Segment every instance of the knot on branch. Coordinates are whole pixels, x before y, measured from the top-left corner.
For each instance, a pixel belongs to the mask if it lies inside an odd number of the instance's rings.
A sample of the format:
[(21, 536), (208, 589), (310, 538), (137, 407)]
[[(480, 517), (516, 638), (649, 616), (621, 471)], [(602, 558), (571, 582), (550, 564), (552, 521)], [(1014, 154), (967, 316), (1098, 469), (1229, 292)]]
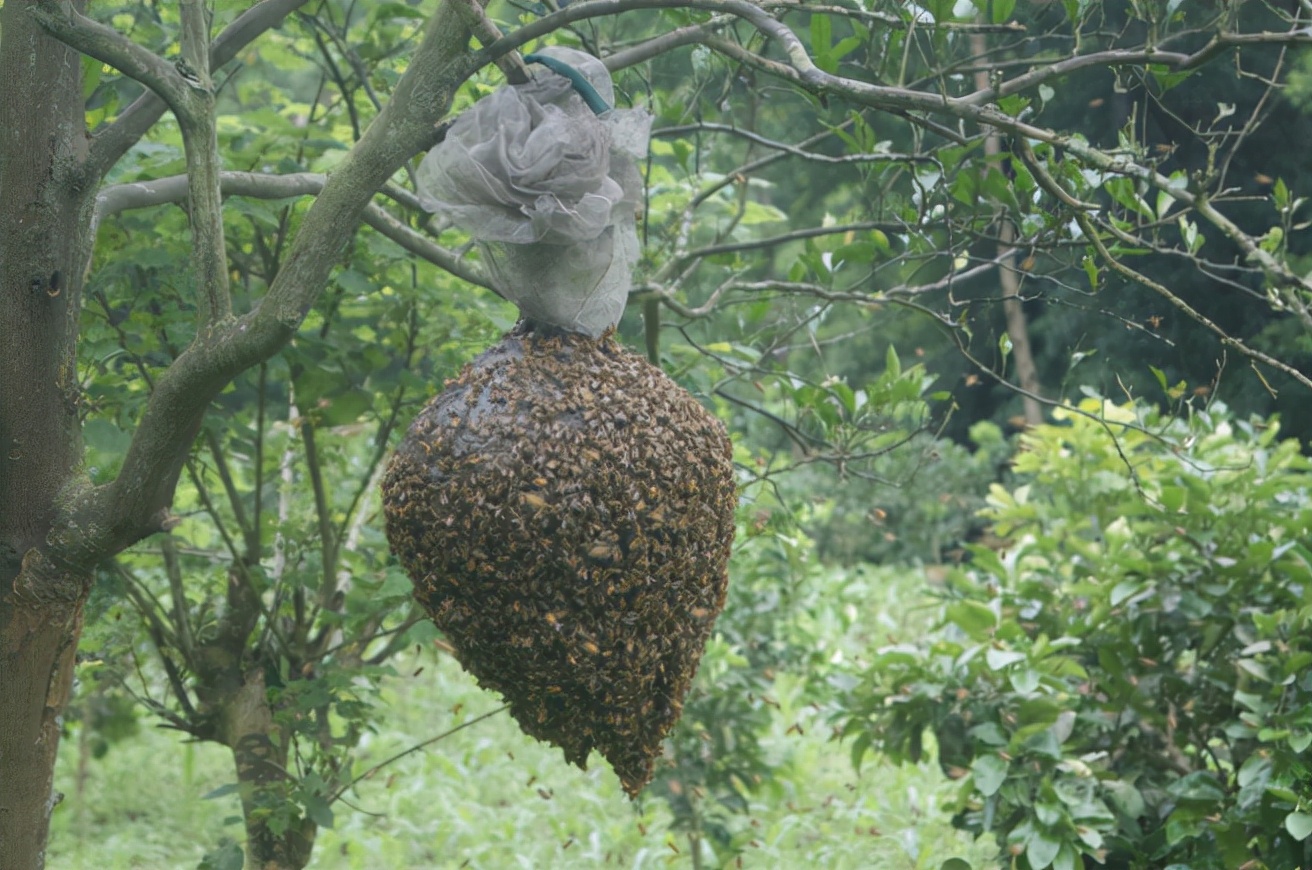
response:
[(76, 572), (59, 566), (38, 549), (34, 548), (28, 550), (23, 556), (20, 569), (13, 582), (14, 602), (20, 606), (33, 607), (49, 607), (59, 605), (74, 605), (85, 597), (91, 588), (92, 572)]

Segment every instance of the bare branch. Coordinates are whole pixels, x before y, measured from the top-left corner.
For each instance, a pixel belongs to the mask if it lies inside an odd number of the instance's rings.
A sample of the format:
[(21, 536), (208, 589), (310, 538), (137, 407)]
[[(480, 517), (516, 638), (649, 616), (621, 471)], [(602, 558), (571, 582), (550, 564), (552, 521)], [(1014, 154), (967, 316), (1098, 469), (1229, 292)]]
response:
[[(501, 31), (487, 16), (479, 0), (452, 0), (458, 12), (480, 43), (487, 46), (502, 37)], [(524, 62), (517, 52), (509, 52), (494, 61), (511, 84), (523, 84), (528, 82), (531, 77)]]
[(680, 254), (678, 258), (681, 262), (723, 254), (772, 247), (789, 242), (822, 236), (870, 230), (898, 233), (905, 231), (905, 226), (893, 222), (879, 221), (872, 221), (829, 226), (809, 227), (765, 238), (707, 246)]
[(383, 768), (414, 752), (418, 751), (475, 724), (479, 723), (508, 709), (511, 705), (507, 704), (475, 717), (433, 737), (412, 746), (374, 765), (342, 786), (327, 799), (329, 803), (333, 803), (362, 781), (371, 777)]
[(616, 52), (603, 59), (608, 70), (613, 73), (645, 62), (681, 46), (702, 43), (715, 31), (731, 23), (734, 19), (730, 16), (717, 16), (709, 22), (678, 28), (641, 43)]
[(1002, 33), (1022, 36), (1026, 34), (1025, 26), (1015, 22), (998, 24), (975, 22), (936, 21), (924, 23), (914, 22), (911, 18), (862, 9), (831, 5), (816, 5), (798, 0), (777, 0), (762, 5), (782, 8), (786, 11), (794, 10), (809, 14), (824, 14), (871, 22), (896, 30), (907, 30), (917, 26), (930, 30), (948, 30), (956, 32), (981, 33)]
[(883, 151), (852, 154), (830, 155), (804, 149), (787, 143), (775, 141), (749, 130), (724, 124), (704, 122), (656, 129), (651, 132), (652, 137), (664, 137), (681, 136), (703, 132), (723, 133), (741, 138), (758, 145), (812, 162), (830, 164), (857, 164), (879, 162), (912, 162), (937, 163), (936, 159), (932, 156)]
[(485, 272), (456, 253), (439, 245), (407, 226), (387, 211), (371, 203), (365, 210), (364, 221), (369, 226), (410, 252), (473, 285), (485, 288), (504, 298), (504, 293)]
[(983, 87), (961, 99), (966, 103), (977, 105), (993, 102), (1003, 97), (1032, 88), (1046, 81), (1086, 68), (1154, 64), (1161, 64), (1177, 70), (1190, 68), (1193, 56), (1181, 53), (1157, 51), (1150, 49), (1140, 50), (1110, 50), (1072, 57), (1065, 60), (1039, 65), (1029, 72), (1006, 81), (995, 87)]

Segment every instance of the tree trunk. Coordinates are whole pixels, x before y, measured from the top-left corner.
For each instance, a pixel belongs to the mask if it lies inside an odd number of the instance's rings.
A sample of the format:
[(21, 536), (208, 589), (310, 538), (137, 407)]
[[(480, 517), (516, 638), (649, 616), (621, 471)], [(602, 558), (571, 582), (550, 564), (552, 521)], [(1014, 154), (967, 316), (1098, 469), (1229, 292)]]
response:
[(80, 476), (81, 448), (75, 356), (82, 269), (87, 251), (91, 193), (82, 176), (86, 152), (81, 87), (81, 60), (78, 53), (45, 36), (30, 14), (31, 0), (11, 0), (0, 7), (0, 257), (0, 870), (31, 870), (42, 867), (53, 797), (53, 771), (63, 712), (69, 696), (90, 571), (64, 565), (51, 546)]
[(295, 820), (282, 831), (266, 813), (259, 812), (264, 795), (271, 791), (269, 805), (276, 806), (283, 802), (285, 788), (289, 783), (287, 747), (274, 739), (280, 730), (275, 724), (262, 673), (256, 670), (244, 676), (241, 684), (224, 700), (220, 716), (223, 740), (233, 752), (238, 782), (240, 786), (247, 836), (248, 867), (264, 870), (302, 870), (310, 859), (317, 827), (308, 819)]
[[(1028, 323), (1020, 293), (1020, 278), (1015, 266), (1015, 249), (1011, 247), (1015, 231), (1011, 223), (1004, 218), (999, 224), (999, 256), (1003, 258), (1000, 264), (1000, 279), (1003, 290), (1002, 299), (1008, 334), (1012, 347), (1012, 356), (1015, 361), (1017, 382), (1023, 391), (1022, 397), (1026, 426), (1039, 426), (1045, 421), (1040, 403), (1042, 388), (1029, 337)], [(994, 135), (985, 143), (986, 149), (997, 140)]]
[[(77, 640), (81, 632), (82, 598), (36, 601), (23, 594), (11, 593), (4, 607), (0, 607), (0, 809), (0, 870), (32, 870), (43, 866), (50, 815), (60, 796), (53, 793), (53, 771), (65, 707), (71, 690)], [(72, 588), (85, 588), (79, 583)]]
[(288, 744), (280, 736), (285, 728), (276, 724), (262, 667), (248, 651), (261, 611), (260, 597), (242, 571), (234, 569), (229, 578), (227, 610), (211, 635), (195, 649), (196, 692), (215, 731), (205, 737), (225, 746), (232, 752), (247, 834), (247, 867), (259, 870), (301, 870), (310, 859), (317, 827), (307, 819), (294, 819), (287, 825), (287, 793), (293, 777), (288, 770)]
[[(1025, 426), (1036, 426), (1043, 423), (1044, 419), (1041, 403), (1042, 388), (1029, 337), (1028, 323), (1020, 293), (1020, 274), (1016, 268), (1016, 252), (1012, 244), (1015, 239), (1015, 228), (1005, 215), (1000, 215), (997, 224), (998, 238), (997, 251), (1002, 305), (1006, 321), (1006, 331), (1011, 343), (1011, 356), (1015, 362), (1017, 382), (1022, 392)], [(1001, 138), (997, 130), (989, 128), (986, 134), (984, 146), (986, 156), (994, 158), (1001, 154)], [(983, 34), (973, 34), (971, 38), (972, 54), (982, 58), (987, 56), (987, 37)], [(976, 88), (983, 89), (989, 86), (989, 73), (981, 69), (975, 75)]]

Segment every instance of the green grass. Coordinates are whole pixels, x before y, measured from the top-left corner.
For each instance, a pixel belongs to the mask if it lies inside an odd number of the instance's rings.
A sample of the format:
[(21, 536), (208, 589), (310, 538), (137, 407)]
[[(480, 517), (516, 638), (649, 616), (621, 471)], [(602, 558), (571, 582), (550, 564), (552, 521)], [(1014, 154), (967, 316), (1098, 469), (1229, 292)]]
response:
[[(658, 798), (629, 802), (608, 766), (597, 755), (586, 773), (565, 764), (559, 751), (525, 737), (503, 712), (402, 759), (360, 785), (336, 811), (336, 828), (320, 833), (311, 867), (335, 870), (428, 870), (432, 868), (647, 868), (691, 865), (687, 836), (669, 832), (670, 812)], [(755, 797), (744, 825), (751, 843), (741, 855), (743, 868), (936, 869), (950, 856), (964, 857), (976, 868), (990, 868), (990, 844), (975, 843), (951, 827), (940, 807), (954, 789), (931, 763), (905, 768), (868, 758), (858, 777), (849, 764), (847, 746), (833, 741), (825, 715), (802, 702), (803, 678), (782, 674), (772, 696), (781, 704), (764, 747), (782, 767)], [(78, 789), (79, 745), (76, 732), (64, 743), (55, 786), (67, 796), (55, 813), (49, 860), (51, 870), (192, 869), (224, 836), (240, 840), (239, 806), (232, 794), (206, 801), (201, 796), (233, 780), (230, 757), (221, 747), (181, 743), (174, 732), (145, 727), (135, 736), (114, 744), (101, 759), (87, 759), (82, 787)], [(387, 715), (361, 745), (357, 771), (499, 705), (499, 698), (478, 688), (450, 657), (396, 661), (397, 675), (382, 688)], [(891, 622), (871, 609), (864, 630), (884, 630)], [(877, 578), (911, 589), (920, 578)], [(884, 587), (884, 599), (896, 607), (899, 589)], [(720, 863), (707, 851), (707, 868)]]

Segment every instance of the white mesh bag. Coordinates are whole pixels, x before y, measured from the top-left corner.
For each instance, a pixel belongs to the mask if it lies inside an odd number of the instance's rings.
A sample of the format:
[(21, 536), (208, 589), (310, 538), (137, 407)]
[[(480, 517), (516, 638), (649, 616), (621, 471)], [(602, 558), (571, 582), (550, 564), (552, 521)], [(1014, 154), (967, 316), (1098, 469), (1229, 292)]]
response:
[[(615, 325), (621, 316), (639, 253), (635, 218), (641, 199), (641, 181), (635, 162), (645, 157), (652, 116), (643, 110), (610, 109), (599, 115), (584, 102), (569, 79), (536, 64), (528, 84), (505, 86), (461, 114), (440, 144), (422, 160), (417, 179), (422, 204), (466, 230), (479, 244), (492, 279), (528, 319), (596, 337)], [(615, 100), (608, 71), (601, 61), (581, 51), (548, 47), (537, 54), (566, 64), (582, 75), (609, 107)]]

